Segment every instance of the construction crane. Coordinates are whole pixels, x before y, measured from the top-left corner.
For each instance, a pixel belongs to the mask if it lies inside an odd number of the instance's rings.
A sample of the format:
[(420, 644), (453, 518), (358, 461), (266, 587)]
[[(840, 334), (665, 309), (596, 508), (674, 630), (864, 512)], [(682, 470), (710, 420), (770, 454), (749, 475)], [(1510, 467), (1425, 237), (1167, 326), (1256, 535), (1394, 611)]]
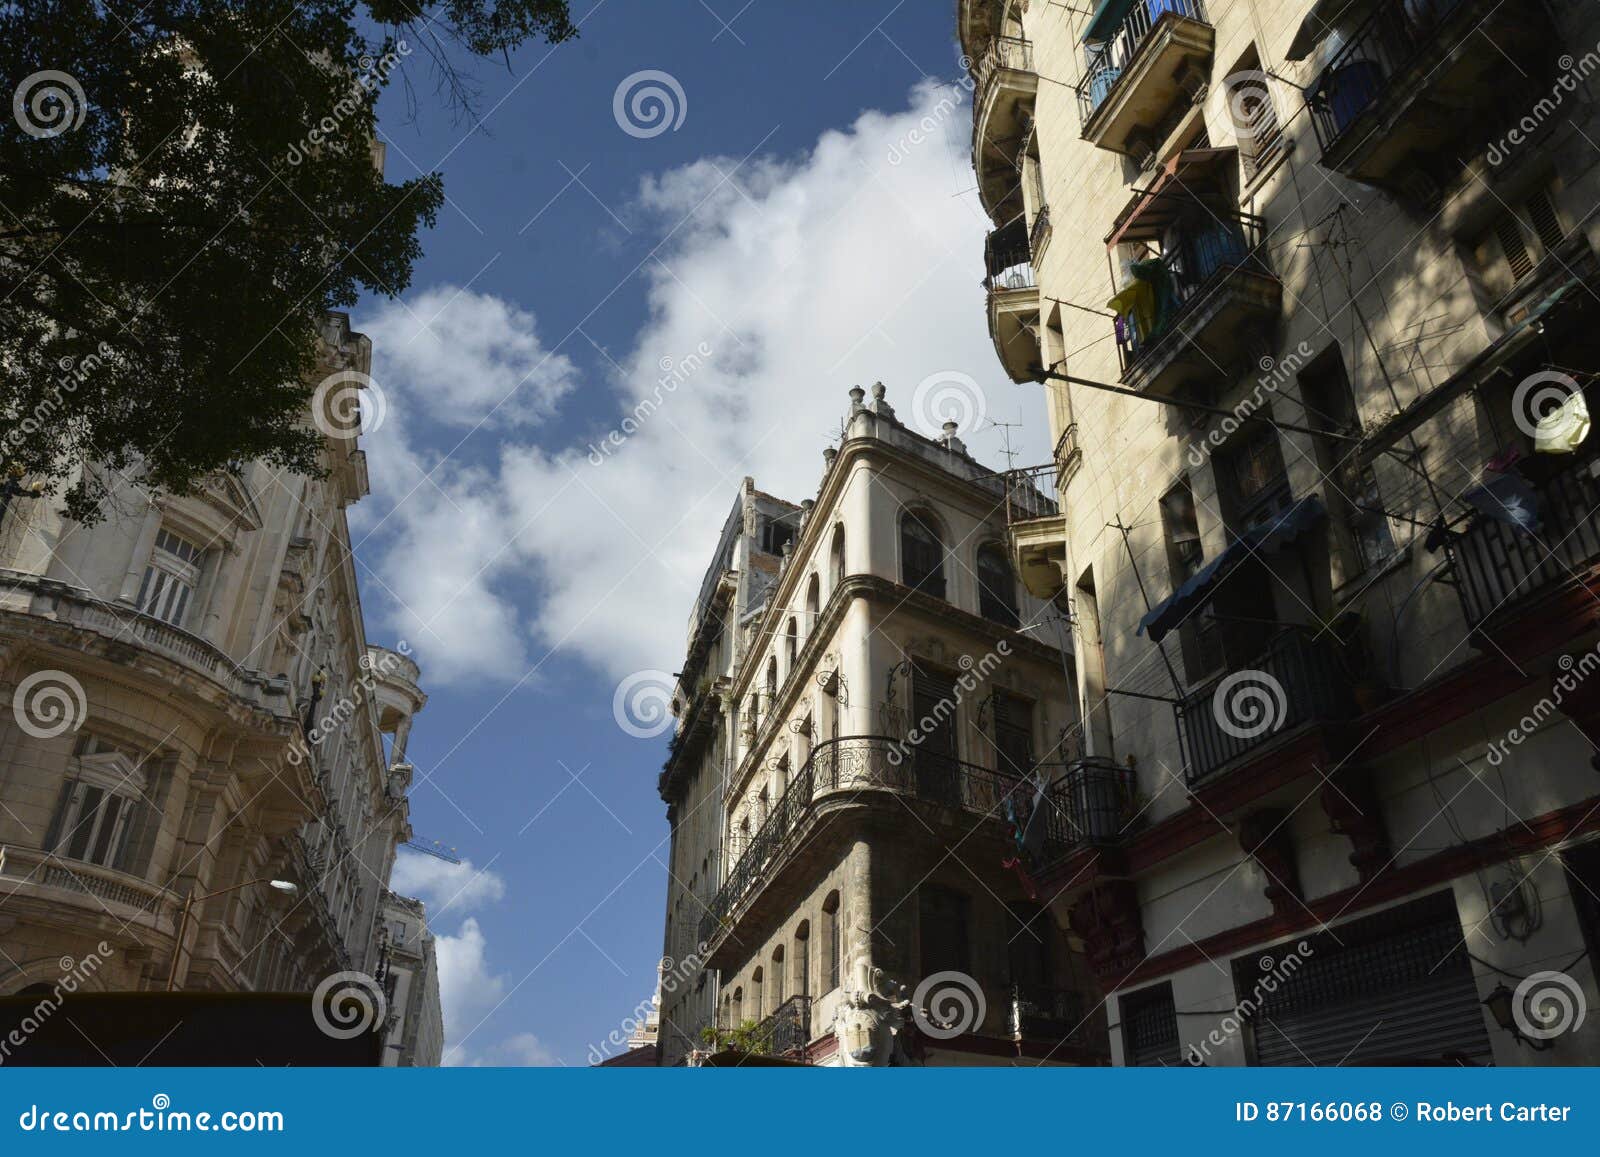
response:
[(425, 841), (419, 838), (414, 838), (402, 846), (437, 858), (449, 863), (459, 865), (462, 861), (456, 853), (456, 849), (447, 847), (437, 840)]

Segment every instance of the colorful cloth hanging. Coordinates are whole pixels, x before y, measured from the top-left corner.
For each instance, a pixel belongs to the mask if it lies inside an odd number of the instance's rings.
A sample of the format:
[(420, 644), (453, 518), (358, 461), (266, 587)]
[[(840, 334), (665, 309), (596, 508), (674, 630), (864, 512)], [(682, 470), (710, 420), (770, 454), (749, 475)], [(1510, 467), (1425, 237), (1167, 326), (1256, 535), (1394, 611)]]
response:
[(1552, 410), (1537, 423), (1534, 436), (1535, 453), (1566, 454), (1575, 452), (1588, 437), (1591, 421), (1585, 397), (1581, 390), (1573, 390), (1561, 405)]

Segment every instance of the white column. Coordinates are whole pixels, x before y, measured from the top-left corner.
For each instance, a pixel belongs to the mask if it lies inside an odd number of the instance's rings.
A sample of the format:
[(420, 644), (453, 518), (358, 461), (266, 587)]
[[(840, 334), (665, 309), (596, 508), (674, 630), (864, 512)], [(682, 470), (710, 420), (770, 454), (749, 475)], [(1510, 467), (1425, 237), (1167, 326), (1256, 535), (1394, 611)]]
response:
[(154, 547), (162, 519), (160, 510), (152, 504), (149, 509), (136, 539), (131, 559), (117, 601), (132, 605), (137, 598), (143, 575)]

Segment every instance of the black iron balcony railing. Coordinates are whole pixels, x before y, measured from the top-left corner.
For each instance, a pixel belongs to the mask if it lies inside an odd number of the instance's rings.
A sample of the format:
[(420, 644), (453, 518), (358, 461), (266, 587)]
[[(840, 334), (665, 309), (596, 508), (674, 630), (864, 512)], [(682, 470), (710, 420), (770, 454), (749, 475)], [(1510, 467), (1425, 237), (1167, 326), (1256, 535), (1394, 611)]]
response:
[(725, 882), (708, 905), (699, 925), (699, 940), (710, 942), (761, 878), (786, 853), (788, 841), (820, 798), (829, 793), (862, 790), (888, 791), (988, 816), (1000, 816), (1006, 800), (1023, 785), (1015, 775), (966, 763), (905, 741), (884, 736), (856, 736), (829, 740), (818, 745), (771, 812), (734, 861)]
[(1543, 590), (1581, 573), (1600, 560), (1600, 522), (1593, 513), (1600, 507), (1600, 451), (1588, 448), (1535, 488), (1539, 498), (1539, 530), (1531, 533), (1480, 515), (1449, 548), (1463, 613), (1469, 625), (1475, 627), (1489, 620), (1511, 614), (1529, 598)]
[(1363, 115), (1383, 98), (1394, 77), (1402, 73), (1426, 49), (1437, 46), (1438, 26), (1463, 0), (1384, 0), (1330, 61), (1306, 95), (1318, 141), (1324, 153), (1336, 147)]
[(1216, 217), (1206, 216), (1205, 222), (1179, 234), (1174, 244), (1159, 255), (1162, 271), (1152, 283), (1149, 309), (1133, 309), (1117, 318), (1117, 346), (1124, 375), (1179, 330), (1185, 315), (1241, 270), (1272, 277), (1265, 254), (1263, 218), (1250, 214)]
[(1083, 996), (1078, 992), (1027, 986), (1013, 986), (1008, 1028), (1016, 1040), (1060, 1042), (1082, 1035), (1085, 1021)]
[(812, 997), (798, 995), (787, 998), (775, 1011), (760, 1022), (753, 1035), (754, 1051), (774, 1056), (795, 1056), (803, 1060), (811, 1039), (811, 1013)]
[(1046, 847), (1051, 858), (1063, 856), (1083, 846), (1106, 846), (1120, 841), (1132, 827), (1136, 817), (1136, 782), (1133, 770), (1101, 757), (1086, 757), (1069, 762), (1059, 774), (1052, 774), (1056, 769), (1047, 765), (1041, 769), (1052, 780), (1043, 805), (1047, 810)]
[(1187, 783), (1193, 785), (1238, 759), (1309, 722), (1347, 719), (1353, 709), (1349, 678), (1340, 664), (1333, 640), (1327, 634), (1317, 637), (1308, 629), (1292, 626), (1279, 633), (1266, 652), (1253, 665), (1212, 678), (1173, 707), (1182, 742)]
[(988, 237), (985, 251), (986, 275), (985, 284), (991, 294), (1015, 290), (1036, 288), (1037, 284), (1032, 258), (1032, 246), (1028, 228), (1022, 218), (991, 232)]
[(1082, 81), (1076, 87), (1082, 124), (1087, 126), (1094, 115), (1120, 83), (1123, 76), (1162, 19), (1168, 15), (1208, 22), (1201, 0), (1134, 0), (1132, 8), (1114, 32), (1091, 52)]

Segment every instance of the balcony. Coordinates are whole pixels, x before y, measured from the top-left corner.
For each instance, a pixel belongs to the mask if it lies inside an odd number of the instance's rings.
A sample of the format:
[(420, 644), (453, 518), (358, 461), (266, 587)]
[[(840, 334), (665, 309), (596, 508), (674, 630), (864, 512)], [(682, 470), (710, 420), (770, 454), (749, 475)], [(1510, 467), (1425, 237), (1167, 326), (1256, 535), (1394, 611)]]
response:
[(739, 1044), (745, 1051), (756, 1054), (805, 1061), (806, 1053), (811, 1041), (811, 1015), (812, 997), (797, 995), (787, 999), (772, 1013), (759, 1022)]
[(1085, 1014), (1082, 994), (1071, 990), (1047, 989), (1029, 986), (1014, 986), (1011, 995), (1008, 1028), (1014, 1040), (1044, 1042), (1055, 1044), (1066, 1041), (1082, 1040), (1088, 1035), (1085, 1030), (1089, 1019)]
[(1449, 548), (1464, 615), (1470, 627), (1496, 625), (1515, 618), (1534, 598), (1586, 575), (1600, 558), (1600, 524), (1592, 515), (1600, 505), (1600, 457), (1592, 435), (1576, 459), (1565, 463), (1537, 487), (1540, 527), (1533, 535), (1497, 520), (1480, 515)]
[(1117, 296), (1117, 342), (1123, 384), (1159, 397), (1173, 397), (1190, 386), (1225, 379), (1248, 355), (1247, 335), (1273, 323), (1281, 312), (1282, 286), (1267, 262), (1263, 219), (1253, 215), (1240, 214), (1218, 217), (1196, 215), (1176, 232), (1176, 241), (1156, 257), (1134, 263), (1135, 280)]
[(1022, 210), (1017, 160), (1037, 92), (1038, 78), (1034, 70), (1033, 47), (1030, 41), (1016, 37), (992, 38), (975, 66), (973, 163), (981, 202), (994, 221), (1005, 220)]
[(1161, 143), (1162, 129), (1179, 99), (1189, 99), (1202, 90), (1209, 73), (1216, 35), (1199, 0), (1133, 0), (1115, 7), (1102, 5), (1102, 11), (1112, 15), (1118, 7), (1126, 13), (1115, 25), (1098, 16), (1088, 34), (1090, 54), (1083, 79), (1075, 89), (1079, 104), (1083, 137), (1097, 147), (1124, 154), (1147, 154)]
[(984, 283), (987, 292), (989, 331), (1002, 365), (1013, 381), (1019, 384), (1038, 380), (1041, 370), (1038, 338), (1039, 295), (1027, 225), (1020, 216), (1006, 226), (991, 233), (986, 244), (986, 275)]
[(10, 846), (0, 849), (0, 903), (16, 902), (13, 910), (21, 911), (29, 900), (57, 913), (69, 905), (78, 905), (99, 917), (103, 915), (131, 936), (135, 926), (166, 936), (174, 932), (174, 918), (182, 899), (167, 888), (134, 875), (90, 863), (68, 859), (43, 851)]
[(1364, 22), (1354, 29), (1308, 91), (1307, 100), (1325, 167), (1369, 184), (1396, 189), (1411, 187), (1421, 171), (1460, 170), (1462, 157), (1479, 150), (1459, 144), (1457, 138), (1472, 132), (1487, 140), (1490, 126), (1528, 107), (1518, 89), (1548, 97), (1548, 84), (1530, 79), (1528, 71), (1547, 76), (1547, 69), (1526, 70), (1526, 64), (1548, 58), (1557, 37), (1539, 4), (1509, 4), (1501, 0), (1383, 0)]
[(1044, 856), (1049, 862), (1059, 861), (1084, 848), (1113, 846), (1123, 842), (1138, 820), (1136, 779), (1132, 770), (1102, 757), (1083, 757), (1062, 765), (1042, 767), (1052, 780), (1046, 798)]
[(1185, 780), (1191, 786), (1209, 778), (1236, 761), (1269, 746), (1305, 725), (1348, 718), (1353, 708), (1348, 677), (1340, 665), (1331, 640), (1326, 636), (1316, 637), (1307, 629), (1292, 626), (1281, 632), (1253, 667), (1213, 677), (1174, 706), (1185, 762)]
[(1056, 515), (1016, 522), (1008, 528), (1014, 568), (1028, 593), (1034, 597), (1048, 601), (1054, 599), (1065, 586), (1063, 571), (1066, 561), (1066, 533), (1064, 515)]
[(777, 872), (787, 860), (798, 832), (828, 797), (865, 792), (887, 792), (930, 804), (998, 818), (1005, 800), (1020, 787), (1022, 781), (1008, 774), (955, 760), (886, 736), (857, 736), (830, 740), (818, 745), (758, 830), (738, 852), (724, 883), (708, 905), (698, 927), (699, 940), (710, 946), (713, 953), (724, 932), (731, 928), (768, 876)]

